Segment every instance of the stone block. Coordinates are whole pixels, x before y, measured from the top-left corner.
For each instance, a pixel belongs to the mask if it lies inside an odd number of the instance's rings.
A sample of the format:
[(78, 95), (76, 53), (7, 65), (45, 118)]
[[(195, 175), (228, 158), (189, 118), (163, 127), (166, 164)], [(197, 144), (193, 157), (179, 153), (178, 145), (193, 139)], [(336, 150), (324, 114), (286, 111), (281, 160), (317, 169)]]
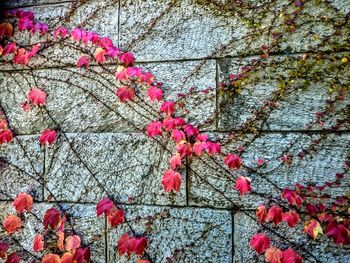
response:
[[(168, 204), (185, 205), (186, 197), (185, 188), (186, 177), (183, 172), (183, 182), (180, 192), (176, 194), (168, 194), (164, 192), (161, 182), (163, 173), (169, 169), (167, 162), (171, 155), (154, 141), (140, 134), (128, 134), (117, 133), (113, 134), (68, 134), (70, 145), (62, 136), (48, 151), (46, 180), (47, 186), (59, 201), (84, 202), (96, 202), (109, 195), (115, 198), (118, 202), (127, 203)], [(161, 142), (170, 149), (170, 143), (165, 139)], [(49, 192), (45, 192), (45, 197), (49, 196)]]
[[(263, 44), (274, 46), (271, 52), (302, 52), (312, 50), (336, 50), (349, 49), (348, 41), (350, 36), (346, 26), (346, 14), (350, 8), (349, 2), (334, 1), (330, 3), (320, 2), (316, 0), (306, 2), (298, 13), (298, 7), (288, 1), (245, 1), (244, 3), (231, 1), (200, 0), (174, 1), (141, 1), (130, 0), (121, 2), (120, 13), (120, 43), (122, 48), (133, 51), (139, 60), (148, 61), (182, 59), (194, 59), (207, 57), (242, 56), (261, 53), (260, 48)], [(274, 45), (274, 38), (278, 34), (280, 41), (279, 45)]]
[[(196, 205), (218, 207), (251, 208), (255, 209), (257, 205), (262, 203), (270, 196), (280, 196), (281, 192), (274, 184), (282, 189), (287, 188), (293, 189), (296, 183), (322, 185), (326, 182), (334, 180), (336, 173), (344, 171), (344, 163), (348, 158), (347, 153), (350, 141), (350, 136), (347, 134), (330, 134), (327, 138), (321, 139), (319, 134), (309, 135), (298, 133), (279, 134), (277, 133), (266, 133), (255, 138), (247, 136), (247, 138), (226, 143), (223, 152), (235, 152), (237, 146), (242, 146), (246, 149), (242, 155), (244, 164), (256, 171), (257, 167), (257, 160), (261, 158), (268, 161), (267, 165), (258, 172), (250, 172), (246, 169), (242, 167), (239, 171), (223, 169), (227, 167), (221, 159), (210, 159), (205, 157), (197, 158), (193, 158), (188, 175), (189, 185), (189, 204)], [(251, 193), (244, 196), (240, 196), (238, 191), (234, 189), (235, 185), (235, 178), (241, 175), (248, 176), (252, 179), (252, 188), (256, 193)], [(330, 188), (327, 193), (333, 196), (340, 196), (346, 194), (346, 187)], [(293, 156), (291, 166), (281, 164), (281, 158), (283, 154), (289, 154)], [(302, 159), (297, 156), (303, 149), (307, 149), (311, 153)], [(314, 148), (309, 148), (314, 140), (319, 140), (321, 142)], [(348, 177), (345, 177), (345, 186), (348, 181)], [(265, 197), (259, 195), (265, 193)]]
[(40, 148), (40, 145), (37, 136), (23, 136), (15, 138), (11, 143), (0, 145), (0, 174), (1, 178), (0, 191), (0, 198), (3, 200), (8, 200), (13, 198), (20, 192), (29, 192), (37, 199), (41, 200), (43, 191), (43, 182), (44, 150)]
[[(257, 57), (242, 59), (223, 59), (219, 64), (221, 81), (227, 81), (230, 74), (238, 74), (242, 66), (251, 66), (255, 69), (244, 78), (236, 82), (240, 86), (221, 88), (218, 92), (218, 107), (220, 113), (218, 119), (218, 128), (225, 131), (242, 129), (255, 118), (257, 111), (262, 116), (249, 125), (255, 129), (274, 131), (319, 130), (323, 128), (329, 128), (336, 124), (336, 118), (345, 119), (348, 111), (346, 106), (350, 100), (348, 93), (349, 81), (346, 76), (346, 72), (349, 71), (349, 64), (342, 63), (342, 59), (347, 57), (348, 53), (336, 53), (331, 55), (317, 56), (311, 55), (304, 61), (298, 56), (285, 56), (271, 57), (254, 66)], [(326, 100), (334, 99), (340, 89), (344, 93), (345, 101), (335, 103), (335, 113), (326, 119), (323, 127), (316, 123), (316, 112), (323, 112), (326, 108)], [(278, 103), (277, 108), (264, 109), (265, 101), (273, 101)], [(346, 125), (345, 129), (350, 128)]]
[[(164, 262), (168, 261), (181, 262), (232, 262), (232, 216), (229, 211), (191, 208), (172, 208), (168, 207), (138, 206), (126, 206), (126, 216), (131, 219), (130, 224), (134, 231), (138, 234), (146, 233), (148, 241), (148, 247), (147, 252), (150, 256), (153, 262)], [(116, 248), (117, 241), (122, 234), (131, 230), (125, 223), (124, 225), (117, 227), (117, 231), (109, 231), (109, 262), (135, 262), (136, 258), (133, 256), (129, 259), (125, 256), (118, 255)], [(147, 218), (153, 218), (152, 222), (148, 228), (146, 227), (148, 220)], [(178, 251), (176, 256), (173, 255)]]

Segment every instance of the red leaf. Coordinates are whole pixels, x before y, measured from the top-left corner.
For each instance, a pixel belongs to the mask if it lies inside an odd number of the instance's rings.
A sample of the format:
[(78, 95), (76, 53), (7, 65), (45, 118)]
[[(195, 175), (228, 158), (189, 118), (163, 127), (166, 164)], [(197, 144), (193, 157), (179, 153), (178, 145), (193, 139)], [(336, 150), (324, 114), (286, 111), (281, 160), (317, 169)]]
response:
[(108, 198), (104, 198), (97, 204), (96, 208), (97, 216), (99, 216), (104, 213), (107, 215), (114, 205), (113, 201), (112, 201)]
[(0, 257), (1, 259), (5, 259), (6, 255), (7, 250), (8, 252), (9, 246), (9, 245), (5, 243), (1, 242), (0, 243)]
[(160, 101), (162, 99), (163, 93), (162, 89), (159, 88), (155, 86), (151, 86), (147, 91), (147, 95), (150, 99), (152, 102), (156, 100)]
[(175, 154), (177, 155), (172, 156), (169, 161), (170, 164), (172, 169), (175, 170), (180, 167), (182, 163), (179, 154)]
[(30, 90), (27, 95), (27, 99), (31, 102), (31, 104), (35, 106), (37, 105), (41, 106), (46, 104), (46, 102), (47, 94), (43, 91), (37, 88), (34, 88)]
[(43, 222), (45, 229), (47, 229), (50, 225), (50, 227), (53, 231), (58, 225), (60, 221), (60, 213), (57, 209), (53, 208), (51, 208), (47, 210), (44, 215)]
[(45, 129), (41, 134), (39, 138), (39, 143), (40, 141), (41, 145), (51, 144), (55, 141), (57, 136), (57, 132), (55, 130)]
[(34, 252), (38, 252), (43, 250), (44, 248), (44, 238), (41, 234), (37, 234), (34, 238), (33, 244), (33, 248)]
[(137, 255), (141, 256), (143, 255), (145, 250), (147, 246), (147, 239), (145, 237), (142, 237), (138, 238), (133, 238), (135, 239), (134, 242), (134, 251)]
[(119, 61), (123, 63), (127, 66), (130, 66), (134, 64), (135, 60), (135, 58), (132, 53), (128, 52), (126, 52), (120, 55), (119, 56)]
[(115, 207), (114, 208), (113, 207), (109, 213), (108, 212), (107, 219), (109, 224), (113, 227), (118, 226), (116, 225), (120, 224), (124, 223), (124, 211), (121, 209), (119, 209)]
[(169, 192), (173, 190), (178, 192), (180, 189), (182, 179), (180, 174), (171, 170), (169, 170), (165, 172), (162, 179), (162, 184), (166, 192)]
[(350, 232), (348, 228), (343, 224), (337, 224), (336, 222), (332, 221), (327, 226), (325, 230), (325, 234), (333, 238), (333, 242), (336, 244), (342, 244), (346, 245), (350, 244)]
[(21, 228), (22, 224), (22, 219), (15, 215), (8, 215), (3, 222), (3, 226), (8, 234), (10, 235), (12, 234)]
[(76, 63), (76, 66), (79, 68), (83, 67), (84, 65), (87, 69), (90, 65), (90, 57), (86, 55), (85, 56), (81, 56)]
[(256, 209), (256, 215), (258, 219), (260, 224), (266, 220), (267, 214), (267, 210), (265, 206), (261, 205)]
[(265, 257), (265, 261), (269, 263), (281, 263), (283, 258), (283, 252), (279, 249), (275, 247), (271, 247), (267, 249), (266, 248)]
[(293, 191), (289, 189), (284, 189), (282, 194), (282, 198), (286, 199), (289, 203), (289, 204), (294, 205), (300, 207), (302, 204), (302, 198), (297, 194)]
[(66, 251), (73, 251), (79, 248), (81, 244), (81, 240), (79, 236), (78, 235), (74, 235), (72, 236), (68, 236), (65, 241), (65, 247)]
[(61, 263), (61, 261), (60, 257), (56, 254), (46, 254), (43, 258), (41, 262), (42, 263)]
[(250, 242), (250, 246), (256, 250), (256, 251), (259, 255), (263, 253), (266, 249), (270, 247), (270, 242), (269, 237), (263, 234), (255, 234), (252, 238)]
[(33, 205), (33, 200), (32, 196), (26, 193), (21, 193), (14, 199), (13, 203), (13, 207), (14, 206), (17, 212), (22, 213), (25, 209), (27, 212), (31, 212)]
[(251, 182), (250, 178), (242, 176), (239, 176), (236, 180), (235, 189), (239, 190), (241, 196), (248, 192), (251, 191)]
[(268, 222), (273, 221), (275, 225), (279, 224), (282, 220), (282, 209), (280, 207), (276, 206), (273, 206), (269, 209), (266, 220)]
[(8, 255), (6, 260), (5, 263), (20, 263), (20, 256), (19, 256), (14, 252), (12, 253), (9, 255)]
[(155, 121), (151, 123), (147, 126), (146, 131), (148, 135), (152, 138), (155, 136), (160, 135), (162, 135), (162, 122), (158, 121)]
[(150, 261), (149, 260), (139, 259), (135, 262), (138, 263), (150, 263)]
[(125, 101), (132, 100), (135, 96), (134, 89), (132, 87), (122, 86), (116, 90), (116, 94), (122, 103), (127, 102)]
[(299, 216), (297, 212), (292, 210), (292, 211), (287, 212), (283, 213), (282, 217), (283, 221), (286, 221), (289, 227), (292, 227), (296, 225), (299, 221)]
[(129, 256), (133, 253), (138, 254), (136, 255), (142, 256), (144, 253), (147, 246), (147, 239), (144, 237), (139, 237), (139, 238), (128, 236), (130, 235), (126, 233), (119, 238), (117, 245), (118, 253), (121, 255), (126, 254)]
[(13, 134), (12, 134), (11, 130), (7, 129), (9, 130), (6, 130), (0, 131), (0, 145), (5, 143), (9, 143), (11, 142), (13, 138)]
[(283, 251), (283, 259), (282, 263), (302, 263), (302, 257), (300, 255), (290, 248), (286, 249), (288, 250)]
[(88, 247), (84, 247), (82, 248), (78, 248), (75, 253), (74, 263), (85, 263), (83, 262), (89, 263), (90, 261), (90, 248)]
[(173, 114), (175, 111), (175, 103), (170, 101), (165, 101), (161, 106), (159, 111), (164, 113), (169, 116)]
[(237, 155), (232, 154), (228, 154), (225, 159), (224, 162), (230, 169), (240, 169), (242, 164), (242, 162), (241, 158)]

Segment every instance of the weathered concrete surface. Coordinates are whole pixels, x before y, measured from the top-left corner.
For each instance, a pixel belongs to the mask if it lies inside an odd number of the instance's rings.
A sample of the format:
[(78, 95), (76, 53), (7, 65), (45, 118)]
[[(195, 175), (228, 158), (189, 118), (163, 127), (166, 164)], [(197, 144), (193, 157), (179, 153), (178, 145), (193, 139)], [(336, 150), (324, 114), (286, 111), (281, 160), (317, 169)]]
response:
[[(297, 52), (315, 49), (320, 46), (325, 50), (349, 48), (348, 41), (350, 36), (345, 26), (339, 28), (339, 24), (346, 23), (345, 15), (350, 9), (350, 3), (346, 2), (329, 4), (323, 1), (307, 1), (299, 15), (295, 19), (294, 32), (290, 32), (292, 25), (288, 25), (293, 18), (293, 12), (297, 9), (293, 2), (281, 0), (277, 1), (245, 1), (242, 5), (234, 1), (211, 1), (207, 0), (190, 1), (156, 1), (129, 0), (121, 2), (120, 19), (121, 24), (120, 31), (120, 39), (121, 47), (132, 50), (137, 56), (139, 60), (153, 61), (157, 60), (186, 59), (230, 55), (243, 55), (256, 54), (262, 44), (274, 44), (273, 35), (281, 34), (281, 44), (272, 50), (276, 52)], [(332, 36), (338, 29), (341, 34)], [(339, 10), (333, 6), (339, 6)]]
[[(239, 173), (233, 170), (228, 172), (207, 158), (201, 158), (208, 164), (204, 164), (202, 160), (198, 159), (193, 159), (188, 177), (190, 186), (189, 203), (195, 205), (221, 207), (232, 207), (236, 206), (243, 207), (254, 208), (265, 199), (253, 194), (249, 194), (245, 196), (239, 196), (239, 192), (233, 189), (235, 185), (235, 179), (239, 175), (248, 175), (252, 180), (252, 189), (257, 192), (276, 196), (282, 194), (279, 190), (269, 182), (263, 178), (266, 178), (283, 189), (293, 187), (296, 183), (321, 185), (334, 179), (336, 172), (342, 172), (344, 166), (344, 162), (348, 157), (350, 140), (350, 136), (346, 134), (335, 135), (331, 134), (316, 147), (316, 151), (312, 151), (312, 155), (306, 155), (305, 159), (301, 159), (297, 156), (302, 149), (306, 149), (311, 145), (313, 140), (319, 139), (319, 135), (308, 135), (295, 133), (291, 134), (268, 133), (256, 138), (252, 143), (249, 137), (242, 141), (234, 141), (225, 147), (224, 152), (234, 152), (237, 146), (243, 145), (245, 149), (242, 158), (246, 166), (256, 169), (258, 157), (269, 161), (267, 165), (257, 173), (248, 174), (247, 170), (242, 168)], [(281, 158), (283, 153), (289, 154), (293, 156), (293, 161), (290, 166), (281, 164)], [(330, 189), (330, 195), (335, 196), (346, 194), (347, 188)], [(222, 160), (216, 160), (220, 165), (226, 168)], [(208, 182), (217, 188), (213, 189)]]
[[(98, 219), (96, 216), (95, 206), (89, 205), (83, 205), (61, 204), (61, 208), (65, 210), (70, 219), (74, 226), (74, 231), (82, 238), (82, 244), (89, 244), (91, 251), (91, 259), (95, 262), (106, 262), (104, 250), (105, 242), (105, 238), (102, 234), (105, 228), (105, 223), (103, 219)], [(43, 234), (43, 225), (41, 220), (46, 210), (53, 207), (59, 208), (55, 203), (43, 203), (39, 204), (34, 204), (32, 214), (24, 214), (24, 221), (22, 230), (13, 234), (13, 238), (19, 241), (22, 247), (28, 251), (38, 256), (42, 256), (42, 252), (36, 253), (33, 250), (33, 240), (36, 233), (40, 233)], [(22, 260), (29, 260), (34, 258), (29, 253), (23, 252), (21, 248), (8, 237), (2, 227), (0, 230), (0, 239), (3, 241), (9, 241), (10, 243), (11, 251), (18, 251), (21, 256)], [(0, 217), (1, 223), (6, 216), (15, 212), (11, 203), (1, 202), (0, 205), (1, 210)], [(72, 233), (73, 230), (68, 220), (65, 226), (67, 233)]]
[[(2, 91), (0, 95), (0, 101), (7, 112), (12, 127), (18, 134), (38, 133), (48, 127), (58, 126), (50, 119), (45, 111), (35, 108), (28, 112), (24, 112), (19, 105), (24, 101), (29, 90), (37, 85), (45, 90), (48, 94), (47, 103), (47, 108), (51, 116), (61, 127), (66, 132), (86, 132), (133, 131), (142, 130), (149, 123), (158, 118), (159, 103), (152, 103), (146, 97), (145, 89), (140, 89), (138, 94), (143, 101), (139, 106), (138, 99), (130, 104), (120, 103), (114, 91), (120, 86), (113, 73), (102, 73), (101, 69), (93, 67), (91, 71), (73, 68), (35, 70), (31, 76), (30, 71), (12, 72), (2, 72), (0, 88)], [(164, 95), (167, 100), (179, 100), (178, 94), (183, 93), (189, 95), (181, 100), (186, 106), (176, 113), (180, 115), (189, 112), (186, 117), (190, 122), (200, 125), (204, 128), (208, 128), (212, 123), (206, 124), (208, 119), (214, 119), (215, 105), (215, 91), (201, 92), (209, 87), (215, 87), (215, 61), (206, 61), (200, 69), (196, 70), (198, 62), (179, 62), (141, 65), (153, 72), (159, 81), (164, 82)], [(191, 87), (195, 88), (198, 92), (191, 92)], [(114, 73), (116, 67), (111, 67)], [(149, 112), (145, 111), (145, 107)]]
[(31, 193), (36, 199), (41, 200), (43, 190), (42, 186), (44, 158), (44, 152), (40, 147), (37, 136), (25, 136), (15, 139), (16, 143), (1, 145), (0, 150), (0, 175), (1, 179), (0, 190), (0, 199), (9, 199), (13, 198), (21, 191)]
[[(309, 251), (316, 258), (321, 262), (338, 263), (346, 263), (350, 261), (350, 255), (347, 247), (342, 248), (330, 243), (330, 239), (323, 235), (320, 240), (313, 240), (303, 232), (304, 226), (300, 223), (290, 229), (284, 222), (275, 227), (271, 225), (266, 225), (271, 229), (278, 232), (282, 237), (286, 238), (300, 247), (291, 247), (303, 256), (303, 262), (317, 262), (311, 256), (301, 249)], [(262, 227), (254, 220), (251, 217), (255, 218), (254, 213), (248, 212), (240, 212), (235, 214), (234, 219), (234, 227), (235, 231), (234, 238), (234, 245), (235, 253), (234, 262), (246, 263), (247, 262), (264, 262), (264, 256), (258, 256), (256, 252), (249, 248), (249, 243), (251, 238), (254, 234), (259, 232), (264, 233), (270, 237), (271, 241), (271, 245), (279, 247), (281, 249), (285, 249), (292, 246), (283, 239), (278, 237), (266, 229)]]
[[(109, 195), (115, 197), (119, 202), (130, 203), (167, 204), (185, 205), (186, 196), (185, 189), (186, 175), (182, 174), (184, 182), (178, 194), (165, 194), (161, 182), (163, 172), (169, 169), (168, 160), (172, 156), (159, 145), (145, 136), (138, 134), (69, 134), (70, 145), (62, 136), (56, 144), (48, 149), (46, 180), (47, 186), (60, 201), (68, 201), (79, 202), (83, 201), (96, 202)], [(169, 141), (163, 140), (162, 144), (171, 149)], [(46, 191), (45, 198), (49, 195)]]
[[(146, 231), (149, 242), (149, 247), (147, 250), (151, 257), (153, 262), (168, 262), (167, 257), (171, 258), (176, 250), (179, 250), (178, 254), (172, 259), (168, 260), (172, 262), (232, 262), (232, 217), (230, 211), (226, 211), (192, 208), (178, 208), (143, 206), (126, 206), (127, 217), (133, 219), (140, 216), (139, 220), (131, 220), (130, 223), (133, 229), (138, 233), (142, 233)], [(133, 256), (129, 261), (126, 256), (119, 256), (116, 250), (116, 244), (119, 237), (126, 232), (131, 230), (125, 224), (121, 227), (118, 227), (116, 232), (112, 230), (109, 234), (109, 262), (136, 262)], [(147, 231), (146, 225), (149, 217), (154, 218)]]
[[(326, 99), (332, 99), (337, 95), (337, 91), (342, 90), (347, 93), (349, 82), (347, 75), (350, 69), (349, 64), (341, 62), (342, 58), (349, 57), (348, 52), (329, 55), (319, 56), (309, 55), (308, 61), (303, 62), (300, 55), (271, 57), (263, 62), (245, 78), (240, 81), (239, 92), (233, 90), (233, 88), (218, 90), (218, 101), (219, 109), (218, 128), (225, 131), (243, 128), (245, 123), (254, 117), (254, 112), (267, 112), (262, 110), (265, 104), (264, 100), (276, 100), (279, 106), (266, 114), (266, 117), (254, 122), (253, 128), (265, 130), (309, 130), (309, 125), (317, 120), (316, 112), (323, 112), (326, 108)], [(221, 81), (227, 81), (229, 74), (238, 74), (243, 66), (253, 66), (257, 57), (243, 59), (224, 59), (219, 63)], [(330, 121), (326, 119), (325, 126), (313, 125), (310, 130), (318, 130), (334, 125), (337, 118), (342, 119), (346, 118), (348, 111), (346, 107), (348, 101), (336, 103), (335, 112), (331, 116)], [(283, 90), (284, 95), (276, 99), (276, 92)], [(334, 92), (330, 92), (331, 86)]]

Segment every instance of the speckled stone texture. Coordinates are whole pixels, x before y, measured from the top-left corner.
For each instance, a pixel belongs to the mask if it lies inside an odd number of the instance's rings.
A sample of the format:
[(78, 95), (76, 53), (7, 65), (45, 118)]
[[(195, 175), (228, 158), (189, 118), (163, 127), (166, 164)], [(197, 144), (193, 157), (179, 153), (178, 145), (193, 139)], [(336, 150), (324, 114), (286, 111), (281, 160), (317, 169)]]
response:
[[(89, 69), (76, 69), (75, 62), (85, 52), (82, 45), (71, 42), (67, 45), (57, 40), (51, 43), (29, 64), (33, 70), (16, 65), (6, 65), (0, 61), (0, 101), (16, 137), (11, 144), (0, 145), (0, 220), (14, 211), (10, 202), (18, 192), (29, 192), (35, 199), (34, 214), (41, 218), (48, 207), (57, 207), (57, 199), (75, 224), (77, 232), (92, 249), (92, 262), (136, 262), (136, 257), (118, 256), (116, 245), (118, 238), (132, 227), (136, 235), (145, 232), (149, 241), (147, 250), (153, 262), (205, 262), (236, 263), (265, 262), (249, 246), (250, 237), (258, 231), (269, 233), (273, 244), (286, 248), (285, 236), (296, 244), (295, 248), (304, 256), (304, 262), (315, 262), (303, 249), (307, 249), (322, 263), (350, 263), (349, 247), (340, 248), (322, 238), (322, 243), (313, 241), (303, 233), (303, 225), (299, 224), (293, 229), (286, 228), (284, 223), (270, 230), (264, 229), (253, 219), (255, 206), (266, 201), (266, 194), (278, 195), (279, 191), (271, 182), (283, 188), (299, 183), (320, 185), (333, 179), (336, 173), (342, 171), (344, 162), (349, 157), (350, 141), (349, 126), (323, 137), (320, 125), (307, 126), (315, 121), (315, 114), (324, 108), (324, 101), (335, 96), (327, 89), (332, 82), (335, 88), (349, 87), (349, 63), (341, 63), (343, 57), (350, 59), (349, 0), (305, 0), (301, 12), (293, 22), (293, 12), (297, 1), (277, 0), (245, 0), (241, 1), (221, 0), (78, 0), (15, 0), (0, 4), (6, 8), (24, 8), (35, 13), (37, 18), (53, 28), (62, 25), (72, 28), (79, 27), (110, 37), (121, 50), (133, 51), (136, 58), (136, 65), (152, 72), (163, 85), (165, 99), (181, 102), (176, 113), (206, 132), (214, 140), (224, 140), (223, 153), (235, 152), (238, 146), (244, 146), (243, 161), (247, 166), (255, 168), (258, 157), (269, 161), (268, 165), (257, 172), (248, 173), (252, 180), (253, 193), (242, 198), (234, 188), (236, 171), (223, 169), (223, 159), (203, 157), (189, 158), (181, 172), (182, 182), (180, 193), (164, 193), (161, 181), (163, 172), (169, 168), (168, 159), (176, 152), (170, 138), (151, 139), (143, 133), (149, 121), (158, 119), (160, 103), (140, 102), (138, 98), (128, 104), (120, 103), (114, 92), (120, 85), (115, 78), (117, 65), (108, 63), (109, 74), (103, 73), (93, 62)], [(111, 230), (103, 218), (96, 218), (95, 204), (108, 195), (115, 198), (126, 212), (126, 223)], [(232, 132), (236, 134), (273, 93), (282, 87), (287, 89), (286, 95), (264, 121), (255, 123), (251, 132), (232, 140)], [(262, 53), (262, 45), (272, 45), (269, 55), (240, 88), (240, 92), (223, 89), (220, 83), (228, 80), (229, 74), (237, 74), (242, 66), (251, 65)], [(30, 89), (37, 85), (48, 93), (47, 110), (35, 108), (25, 113), (20, 107)], [(32, 237), (43, 228), (34, 215), (24, 215), (28, 220), (23, 230), (13, 236), (27, 249), (32, 252)], [(37, 138), (45, 128), (58, 129), (60, 134), (53, 146), (41, 147)], [(298, 154), (302, 148), (315, 149), (313, 154), (304, 158), (294, 157), (291, 166), (280, 164), (281, 154)], [(24, 32), (15, 34), (23, 43), (45, 41), (42, 37)], [(333, 119), (349, 117), (348, 101), (335, 107), (337, 113)], [(349, 177), (345, 177), (345, 187), (328, 191), (333, 195), (348, 193)], [(138, 87), (137, 95), (144, 97), (144, 87)], [(9, 240), (1, 227), (0, 239)], [(304, 56), (309, 57), (303, 65), (299, 58)], [(334, 122), (325, 122), (325, 127), (334, 126)], [(248, 175), (247, 169), (243, 168), (240, 175)], [(321, 138), (320, 145), (311, 146)], [(273, 231), (280, 233), (282, 238), (274, 235)], [(278, 37), (280, 44), (273, 46)], [(322, 57), (315, 53), (323, 50)]]

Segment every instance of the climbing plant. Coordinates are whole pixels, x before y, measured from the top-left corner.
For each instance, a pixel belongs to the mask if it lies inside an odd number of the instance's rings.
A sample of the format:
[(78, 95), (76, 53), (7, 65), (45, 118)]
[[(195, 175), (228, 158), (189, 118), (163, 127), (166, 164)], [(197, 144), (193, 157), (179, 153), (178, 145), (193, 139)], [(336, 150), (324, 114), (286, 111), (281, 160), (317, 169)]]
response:
[[(188, 94), (178, 94), (177, 100), (167, 100), (164, 95), (164, 84), (158, 81), (155, 75), (136, 64), (132, 53), (117, 47), (110, 38), (84, 29), (83, 24), (71, 29), (62, 25), (51, 27), (37, 20), (32, 12), (17, 9), (6, 11), (0, 26), (0, 52), (2, 67), (28, 70), (31, 80), (20, 84), (27, 87), (20, 108), (27, 113), (34, 111), (50, 120), (51, 125), (42, 131), (37, 142), (44, 152), (61, 140), (66, 142), (83, 167), (106, 197), (96, 203), (96, 218), (104, 217), (108, 225), (107, 232), (111, 233), (123, 224), (129, 228), (121, 235), (116, 244), (117, 253), (126, 257), (136, 256), (138, 263), (154, 262), (152, 255), (147, 250), (152, 233), (151, 226), (144, 232), (134, 228), (128, 218), (128, 212), (124, 205), (108, 187), (104, 185), (85, 159), (81, 157), (64, 129), (48, 108), (51, 96), (39, 80), (60, 80), (54, 76), (40, 76), (33, 71), (44, 62), (57, 62), (54, 57), (44, 54), (47, 49), (65, 47), (81, 54), (75, 63), (77, 69), (74, 74), (85, 76), (90, 73), (104, 87), (108, 84), (115, 87), (113, 94), (119, 101), (118, 105), (103, 100), (91, 90), (80, 87), (112, 114), (116, 115), (136, 131), (144, 134), (170, 156), (159, 182), (166, 194), (172, 196), (179, 192), (184, 182), (181, 171), (185, 169), (236, 209), (260, 224), (260, 231), (251, 236), (250, 245), (257, 255), (263, 255), (265, 262), (299, 263), (304, 259), (320, 262), (318, 258), (304, 246), (286, 238), (277, 226), (303, 229), (305, 235), (316, 242), (332, 242), (336, 245), (346, 247), (350, 244), (350, 220), (348, 172), (350, 168), (350, 159), (324, 182), (299, 183), (285, 187), (268, 177), (280, 166), (289, 167), (297, 160), (311, 156), (322, 150), (322, 143), (330, 133), (340, 132), (349, 128), (349, 115), (348, 76), (343, 79), (331, 78), (322, 81), (328, 88), (323, 108), (316, 112), (305, 128), (310, 132), (317, 128), (322, 132), (293, 154), (290, 150), (301, 141), (302, 135), (297, 137), (275, 158), (269, 159), (263, 156), (247, 162), (242, 157), (249, 145), (262, 135), (262, 128), (270, 116), (290, 94), (308, 89), (311, 84), (320, 80), (320, 76), (336, 72), (340, 74), (346, 70), (348, 63), (348, 54), (332, 55), (318, 50), (330, 42), (329, 38), (320, 43), (313, 53), (299, 54), (292, 58), (269, 61), (270, 57), (282, 43), (284, 33), (293, 34), (297, 27), (296, 21), (303, 8), (302, 0), (293, 2), (279, 19), (281, 23), (276, 31), (271, 32), (272, 39), (258, 48), (255, 58), (245, 63), (237, 72), (229, 74), (217, 87), (216, 92), (223, 94), (222, 106), (249, 90), (249, 86), (263, 77), (260, 73), (273, 74), (274, 69), (289, 65), (289, 70), (278, 79), (278, 86), (233, 132), (217, 137), (205, 133), (197, 123), (192, 123), (186, 115), (193, 109), (186, 109), (186, 97), (194, 93), (206, 94), (212, 90), (190, 90)], [(75, 229), (69, 210), (64, 207), (46, 185), (43, 176), (26, 174), (44, 187), (51, 195), (44, 198), (53, 205), (40, 217), (32, 212), (35, 207), (34, 194), (21, 192), (12, 200), (13, 212), (4, 219), (2, 227), (9, 237), (0, 242), (0, 257), (7, 262), (17, 262), (31, 258), (35, 262), (90, 262), (90, 244), (84, 243)], [(223, 180), (231, 185), (230, 190), (244, 197), (263, 201), (257, 206), (255, 215), (236, 204), (231, 194), (221, 190), (219, 186), (188, 163), (198, 161), (210, 172), (220, 171)], [(1, 104), (0, 127), (0, 145), (15, 143), (17, 135), (8, 117), (9, 113)], [(21, 231), (32, 217), (43, 226), (37, 229), (32, 241), (32, 251), (26, 248), (14, 237), (14, 233)], [(144, 120), (147, 125), (141, 126), (115, 107), (119, 105), (126, 105), (127, 109)], [(159, 213), (146, 218), (139, 218), (149, 227), (155, 218), (168, 218), (167, 213)], [(255, 182), (256, 177), (270, 185), (275, 192), (263, 192)], [(275, 245), (270, 239), (277, 236), (285, 242), (283, 246)], [(0, 167), (11, 166), (16, 168), (16, 164), (4, 158)], [(337, 24), (338, 32), (347, 25), (349, 18), (345, 17), (343, 22)], [(178, 248), (168, 260), (176, 260), (176, 254), (188, 248)], [(269, 163), (277, 160), (279, 164), (277, 168), (269, 169)], [(235, 149), (228, 150), (227, 145), (234, 142), (239, 143)], [(238, 1), (237, 8), (248, 8)], [(61, 80), (66, 84), (74, 86), (70, 80)], [(209, 124), (213, 122), (210, 116), (205, 116)], [(255, 28), (253, 21), (247, 21), (248, 25)], [(8, 78), (16, 78), (8, 72)], [(326, 56), (331, 63), (325, 61)]]

